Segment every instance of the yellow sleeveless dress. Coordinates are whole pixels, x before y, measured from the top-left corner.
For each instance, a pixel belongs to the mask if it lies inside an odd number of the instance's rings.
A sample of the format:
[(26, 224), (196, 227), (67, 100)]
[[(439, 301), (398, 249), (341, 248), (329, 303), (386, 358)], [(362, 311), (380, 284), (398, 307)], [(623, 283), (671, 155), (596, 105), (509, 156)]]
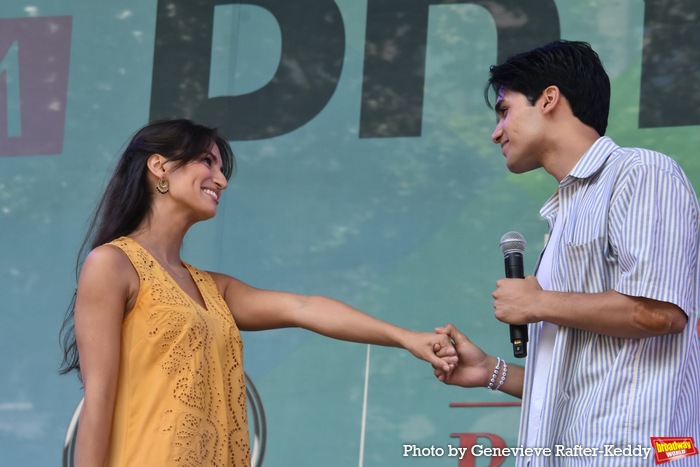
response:
[(117, 394), (107, 463), (108, 467), (213, 466), (250, 466), (250, 455), (243, 359), (243, 348), (240, 333), (211, 276), (185, 263), (203, 298), (207, 308), (202, 307), (190, 298), (150, 254), (133, 239), (122, 237), (110, 243), (126, 253), (140, 277), (140, 288), (134, 309), (125, 318), (122, 327), (121, 354)]

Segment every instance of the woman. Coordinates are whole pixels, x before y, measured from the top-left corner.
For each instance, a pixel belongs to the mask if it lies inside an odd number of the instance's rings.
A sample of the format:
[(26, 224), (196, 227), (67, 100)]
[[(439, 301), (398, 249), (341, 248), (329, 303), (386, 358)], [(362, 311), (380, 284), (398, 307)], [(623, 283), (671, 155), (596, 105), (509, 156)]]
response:
[(84, 385), (84, 403), (80, 417), (75, 458), (77, 466), (166, 465), (246, 466), (250, 464), (241, 332), (286, 327), (301, 327), (337, 339), (404, 348), (443, 371), (450, 371), (455, 359), (449, 337), (440, 334), (411, 332), (371, 317), (337, 301), (325, 297), (300, 295), (257, 289), (227, 275), (199, 270), (179, 259), (184, 236), (193, 224), (213, 217), (234, 168), (234, 159), (229, 144), (213, 129), (181, 119), (151, 123), (137, 132), (124, 151), (97, 209), (85, 245), (91, 250), (83, 262), (74, 302), (63, 329), (65, 352), (62, 373), (77, 369)]

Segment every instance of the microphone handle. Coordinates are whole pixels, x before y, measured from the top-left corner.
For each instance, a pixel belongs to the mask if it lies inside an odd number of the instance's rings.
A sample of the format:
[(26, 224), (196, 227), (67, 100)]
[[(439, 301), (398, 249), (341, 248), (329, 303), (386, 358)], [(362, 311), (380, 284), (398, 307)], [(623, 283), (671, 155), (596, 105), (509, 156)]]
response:
[(505, 270), (506, 278), (524, 278), (524, 266), (523, 257), (522, 253), (518, 252), (510, 252), (505, 255)]
[[(526, 325), (509, 325), (510, 331), (510, 338), (513, 348), (513, 353), (515, 358), (523, 358), (527, 356), (528, 329)], [(512, 252), (505, 255), (505, 268), (506, 278), (524, 278), (524, 266), (522, 253), (518, 252)]]

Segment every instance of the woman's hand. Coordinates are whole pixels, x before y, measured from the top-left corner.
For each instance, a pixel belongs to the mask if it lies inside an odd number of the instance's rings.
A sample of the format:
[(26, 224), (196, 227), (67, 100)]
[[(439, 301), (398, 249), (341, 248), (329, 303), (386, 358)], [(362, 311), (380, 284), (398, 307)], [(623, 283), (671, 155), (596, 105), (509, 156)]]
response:
[(458, 360), (455, 348), (449, 336), (444, 334), (431, 333), (427, 332), (409, 332), (408, 338), (403, 344), (404, 348), (418, 358), (426, 361), (431, 364), (436, 371), (451, 372)]

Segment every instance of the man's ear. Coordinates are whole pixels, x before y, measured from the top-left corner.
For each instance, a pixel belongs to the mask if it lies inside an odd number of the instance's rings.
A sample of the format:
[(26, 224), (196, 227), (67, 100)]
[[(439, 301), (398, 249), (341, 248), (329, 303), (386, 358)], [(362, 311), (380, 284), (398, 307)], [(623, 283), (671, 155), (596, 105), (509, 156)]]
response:
[(159, 154), (155, 153), (151, 154), (147, 160), (147, 166), (150, 172), (158, 179), (162, 178), (166, 174), (165, 164), (168, 160), (163, 156)]
[(562, 97), (558, 86), (552, 85), (544, 89), (541, 96), (542, 109), (546, 113), (552, 112), (559, 104)]

